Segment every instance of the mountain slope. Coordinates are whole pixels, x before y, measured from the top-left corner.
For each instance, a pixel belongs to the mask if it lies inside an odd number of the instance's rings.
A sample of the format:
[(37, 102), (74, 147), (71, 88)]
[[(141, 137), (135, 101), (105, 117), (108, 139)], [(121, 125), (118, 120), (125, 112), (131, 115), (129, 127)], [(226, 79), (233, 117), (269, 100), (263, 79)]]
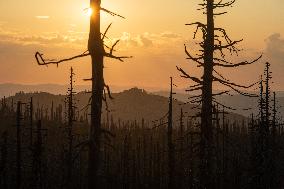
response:
[[(227, 95), (217, 96), (218, 103), (219, 102), (225, 105), (233, 108), (237, 110), (231, 112), (242, 115), (246, 117), (248, 117), (253, 113), (256, 115), (258, 112), (258, 98), (251, 98), (240, 95), (232, 95), (234, 96)], [(276, 99), (277, 101), (278, 117), (284, 117), (284, 112), (282, 107), (284, 107), (284, 99), (283, 94), (281, 91), (276, 93), (277, 98)], [(174, 97), (179, 100), (183, 102), (187, 102), (190, 95), (182, 93), (177, 93)], [(158, 92), (153, 94), (167, 97), (167, 92), (161, 91), (163, 92)]]
[[(109, 116), (113, 117), (114, 121), (118, 121), (119, 119), (122, 121), (140, 121), (144, 118), (148, 123), (163, 117), (166, 122), (166, 115), (168, 111), (168, 98), (161, 96), (148, 93), (144, 90), (136, 88), (132, 88), (132, 89), (124, 91), (120, 93), (115, 93), (111, 95), (115, 98), (113, 100), (107, 99), (108, 107), (110, 111)], [(29, 102), (30, 97), (33, 97), (34, 104), (35, 108), (39, 108), (45, 110), (49, 115), (52, 102), (55, 108), (60, 105), (64, 108), (64, 103), (65, 95), (55, 95), (47, 93), (25, 93), (21, 92), (16, 94), (16, 95), (7, 99), (8, 103), (15, 102), (20, 100), (23, 102)], [(181, 108), (182, 108), (184, 112), (186, 117), (195, 115), (197, 113), (197, 109), (193, 109), (194, 105), (190, 104), (185, 104), (180, 101), (176, 100), (173, 103), (173, 120), (177, 125), (179, 121)], [(78, 110), (84, 109), (88, 103), (91, 95), (81, 92), (75, 95), (76, 103)], [(245, 117), (235, 114), (230, 114), (225, 116), (232, 121), (241, 121), (246, 119)], [(107, 114), (106, 113), (105, 104), (103, 110), (103, 119), (106, 119)], [(81, 115), (84, 113), (81, 111)]]

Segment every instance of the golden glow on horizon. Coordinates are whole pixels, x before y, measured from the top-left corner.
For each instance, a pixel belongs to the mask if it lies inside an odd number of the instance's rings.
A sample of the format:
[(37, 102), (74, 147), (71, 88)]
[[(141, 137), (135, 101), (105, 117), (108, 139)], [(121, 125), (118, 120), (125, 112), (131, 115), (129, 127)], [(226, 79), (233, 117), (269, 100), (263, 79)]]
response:
[[(205, 17), (202, 12), (195, 10), (199, 7), (195, 1), (182, 0), (177, 3), (173, 3), (169, 0), (139, 1), (124, 0), (120, 1), (110, 0), (103, 1), (101, 6), (111, 11), (126, 17), (126, 19), (114, 17), (101, 10), (101, 28), (103, 32), (110, 23), (114, 23), (107, 36), (112, 40), (122, 39), (116, 55), (133, 55), (133, 59), (127, 60), (128, 64), (113, 64), (114, 61), (109, 59), (106, 78), (108, 83), (118, 85), (129, 85), (158, 86), (163, 82), (167, 88), (168, 75), (177, 76), (175, 66), (179, 64), (171, 62), (182, 62), (186, 68), (193, 69), (184, 58), (183, 43), (194, 45), (195, 41), (191, 38), (195, 28), (183, 26), (184, 24), (196, 21), (204, 21)], [(67, 0), (55, 1), (41, 0), (43, 1), (29, 0), (23, 1), (0, 1), (0, 22), (0, 82), (54, 83), (58, 82), (65, 83), (70, 64), (63, 65), (53, 70), (47, 69), (35, 65), (33, 56), (35, 49), (45, 52), (46, 58), (66, 58), (77, 54), (85, 50), (87, 43), (91, 16), (95, 16), (98, 12), (97, 8), (90, 9), (90, 1), (75, 0), (71, 2)], [(228, 9), (229, 14), (217, 18), (216, 24), (227, 29), (234, 40), (244, 38), (244, 43), (239, 44), (244, 50), (244, 59), (254, 58), (255, 54), (266, 50), (266, 39), (274, 33), (280, 33), (279, 44), (280, 49), (280, 42), (284, 35), (283, 14), (284, 0), (273, 0), (256, 4), (255, 1), (239, 0), (234, 7)], [(78, 63), (77, 69), (79, 82), (85, 83), (80, 80), (90, 75), (89, 59), (87, 58)], [(231, 74), (236, 76), (231, 79), (237, 81), (241, 79), (254, 80), (262, 71), (262, 67), (258, 65), (257, 69), (251, 69), (250, 73), (240, 79), (238, 74)], [(275, 63), (280, 66), (276, 68), (279, 79), (283, 70), (280, 63)], [(32, 78), (28, 77), (29, 74), (40, 72)], [(13, 66), (13, 72), (4, 72), (10, 70)], [(22, 4), (27, 5), (24, 10)], [(267, 14), (263, 14), (263, 10), (267, 11)], [(251, 14), (242, 14), (249, 11)], [(18, 66), (19, 61), (23, 67)], [(191, 70), (197, 74), (197, 70)], [(76, 63), (71, 62), (74, 67)], [(279, 46), (275, 43), (275, 48)]]

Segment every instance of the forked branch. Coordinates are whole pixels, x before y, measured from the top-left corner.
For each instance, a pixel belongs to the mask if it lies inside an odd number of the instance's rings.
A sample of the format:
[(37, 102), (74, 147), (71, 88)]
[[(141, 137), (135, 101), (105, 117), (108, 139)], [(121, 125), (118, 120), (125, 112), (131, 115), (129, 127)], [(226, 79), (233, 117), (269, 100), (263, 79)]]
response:
[(61, 63), (73, 60), (79, 58), (85, 57), (90, 55), (91, 54), (87, 51), (82, 54), (74, 56), (69, 58), (58, 60), (51, 60), (45, 59), (43, 58), (43, 54), (42, 54), (38, 52), (35, 53), (35, 57), (37, 61), (38, 65), (43, 65), (56, 64), (57, 66)]

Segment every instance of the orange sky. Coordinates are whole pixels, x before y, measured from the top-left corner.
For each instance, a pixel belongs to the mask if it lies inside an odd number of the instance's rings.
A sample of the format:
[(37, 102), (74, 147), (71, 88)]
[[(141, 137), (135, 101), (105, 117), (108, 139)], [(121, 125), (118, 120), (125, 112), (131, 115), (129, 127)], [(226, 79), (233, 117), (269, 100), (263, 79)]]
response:
[[(185, 87), (188, 83), (180, 78), (175, 68), (176, 64), (181, 66), (195, 75), (201, 74), (192, 64), (186, 61), (182, 44), (187, 43), (192, 51), (196, 51), (192, 37), (193, 29), (183, 24), (204, 19), (202, 13), (196, 10), (199, 0), (181, 0), (177, 1), (165, 0), (145, 0), (141, 1), (129, 0), (102, 0), (104, 7), (125, 16), (126, 20), (112, 17), (103, 13), (102, 30), (111, 22), (113, 22), (109, 37), (122, 40), (117, 53), (123, 55), (133, 55), (133, 58), (123, 63), (106, 59), (106, 80), (109, 84), (128, 87), (135, 86), (147, 88), (167, 88), (169, 76), (173, 76), (180, 87)], [(34, 57), (34, 52), (39, 50), (51, 58), (62, 58), (81, 53), (86, 50), (88, 31), (88, 16), (83, 10), (88, 7), (88, 0), (27, 0), (23, 1), (13, 0), (0, 0), (0, 83), (10, 82), (19, 83), (57, 83), (64, 84), (68, 82), (68, 74), (70, 66), (74, 66), (78, 84), (87, 84), (81, 80), (90, 77), (90, 60), (86, 58), (71, 62), (56, 68), (56, 66), (43, 67), (37, 66)], [(224, 75), (230, 76), (234, 81), (245, 82), (249, 80), (255, 81), (262, 72), (264, 61), (271, 60), (274, 76), (275, 88), (284, 90), (284, 65), (284, 29), (284, 0), (238, 0), (233, 8), (227, 9), (230, 13), (215, 20), (217, 25), (225, 27), (234, 39), (244, 38), (244, 42), (240, 47), (246, 50), (237, 57), (232, 58), (236, 61), (245, 58), (251, 59), (261, 53), (265, 53), (265, 57), (258, 65), (250, 66), (246, 69), (229, 71), (221, 70)]]

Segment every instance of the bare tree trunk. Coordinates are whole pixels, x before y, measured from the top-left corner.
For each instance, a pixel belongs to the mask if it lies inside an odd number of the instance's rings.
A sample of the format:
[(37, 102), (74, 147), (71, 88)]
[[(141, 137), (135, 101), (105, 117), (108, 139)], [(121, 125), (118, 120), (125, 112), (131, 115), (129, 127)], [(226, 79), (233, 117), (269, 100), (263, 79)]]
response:
[(31, 96), (30, 101), (30, 145), (31, 149), (33, 145), (33, 112), (34, 114), (33, 107), (33, 99)]
[(88, 171), (89, 175), (89, 189), (100, 188), (99, 181), (99, 172), (101, 161), (101, 155), (100, 151), (101, 143), (101, 114), (103, 94), (104, 83), (103, 74), (103, 64), (104, 52), (103, 43), (101, 38), (100, 25), (100, 10), (101, 0), (90, 0), (90, 6), (93, 11), (90, 21), (90, 31), (89, 36), (88, 49), (90, 53), (92, 61), (92, 91), (91, 114), (91, 120), (89, 144), (89, 167)]
[(0, 176), (1, 176), (0, 180), (0, 184), (1, 188), (6, 189), (8, 187), (7, 184), (7, 162), (8, 146), (8, 135), (7, 131), (4, 131), (3, 135), (2, 133), (3, 142), (1, 146), (1, 154), (0, 171)]
[(21, 144), (21, 111), (21, 101), (18, 101), (17, 106), (17, 121), (16, 125), (17, 129), (16, 138), (17, 145), (16, 156), (16, 189), (20, 189), (21, 188), (22, 180), (22, 161)]
[(74, 113), (73, 94), (74, 94), (73, 87), (73, 76), (74, 74), (73, 69), (71, 66), (70, 81), (70, 85), (68, 99), (68, 139), (68, 145), (67, 170), (67, 183), (66, 185), (68, 189), (73, 188), (72, 180), (73, 172), (73, 129)]
[(214, 41), (214, 27), (213, 6), (214, 0), (207, 0), (207, 33), (205, 42), (204, 63), (203, 87), (202, 90), (202, 98), (201, 121), (201, 151), (200, 155), (201, 160), (200, 178), (200, 183), (202, 188), (214, 188), (213, 171), (213, 155), (212, 151), (213, 147), (212, 119), (212, 93), (213, 71), (213, 63)]
[(175, 178), (174, 180), (175, 173), (174, 175), (175, 163), (174, 154), (175, 152), (173, 142), (172, 140), (173, 136), (173, 125), (172, 110), (172, 106), (173, 96), (172, 98), (173, 93), (172, 88), (173, 84), (172, 81), (172, 77), (171, 80), (171, 84), (169, 101), (169, 105), (168, 122), (168, 130), (167, 134), (168, 146), (168, 183), (168, 189), (173, 189), (175, 185), (174, 184)]
[(180, 118), (179, 122), (180, 120), (179, 137), (179, 146), (178, 150), (179, 156), (179, 163), (178, 167), (179, 171), (178, 173), (178, 177), (176, 181), (177, 183), (177, 187), (182, 188), (184, 187), (184, 153), (184, 128), (183, 117), (184, 117), (183, 113), (183, 109), (181, 107)]
[(43, 152), (42, 143), (42, 124), (40, 119), (37, 124), (37, 133), (34, 150), (34, 157), (33, 161), (34, 167), (33, 165), (34, 171), (33, 169), (34, 177), (34, 183), (35, 188), (39, 189), (43, 188), (43, 184), (42, 165), (42, 150)]

